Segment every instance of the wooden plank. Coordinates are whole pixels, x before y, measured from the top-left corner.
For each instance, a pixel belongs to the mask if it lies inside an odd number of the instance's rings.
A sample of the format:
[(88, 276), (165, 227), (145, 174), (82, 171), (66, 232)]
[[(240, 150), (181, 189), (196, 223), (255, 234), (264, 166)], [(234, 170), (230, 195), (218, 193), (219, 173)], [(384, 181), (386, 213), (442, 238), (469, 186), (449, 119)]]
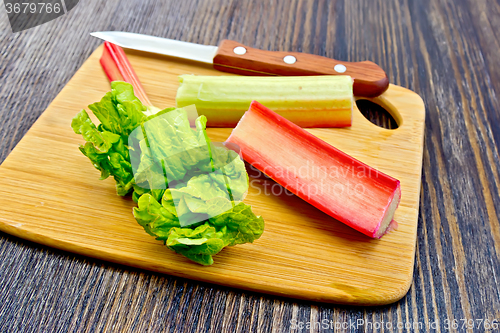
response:
[[(70, 129), (71, 118), (81, 109), (100, 99), (110, 86), (98, 62), (102, 48), (98, 48), (67, 85), (0, 167), (1, 194), (4, 199), (0, 220), (0, 230), (40, 243), (89, 256), (168, 274), (250, 290), (316, 301), (373, 305), (393, 302), (403, 297), (411, 284), (414, 259), (423, 146), (424, 106), (419, 96), (409, 90), (392, 85), (384, 95), (373, 100), (388, 109), (401, 124), (397, 130), (388, 130), (373, 125), (358, 112), (354, 112), (354, 127), (339, 129), (309, 129), (313, 134), (366, 163), (401, 180), (402, 200), (395, 217), (401, 227), (379, 240), (372, 240), (334, 220), (295, 196), (281, 195), (265, 195), (265, 191), (278, 193), (280, 188), (272, 182), (253, 178), (246, 202), (266, 220), (266, 231), (256, 243), (227, 248), (215, 257), (215, 264), (209, 267), (200, 266), (170, 251), (143, 231), (131, 214), (133, 201), (116, 196), (113, 180), (99, 181), (97, 172), (76, 148), (83, 140)], [(177, 76), (185, 73), (226, 75), (207, 66), (171, 58), (131, 51), (127, 53), (152, 102), (159, 107), (173, 106), (178, 83)], [(224, 141), (232, 129), (208, 129), (209, 136), (215, 141)]]

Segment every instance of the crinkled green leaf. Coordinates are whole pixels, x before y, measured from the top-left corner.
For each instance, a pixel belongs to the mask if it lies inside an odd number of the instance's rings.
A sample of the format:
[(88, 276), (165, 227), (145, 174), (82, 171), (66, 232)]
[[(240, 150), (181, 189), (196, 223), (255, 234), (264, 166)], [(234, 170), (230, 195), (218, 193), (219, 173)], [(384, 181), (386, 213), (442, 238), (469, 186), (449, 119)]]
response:
[(257, 216), (252, 212), (251, 207), (240, 201), (232, 210), (229, 210), (224, 213), (209, 219), (209, 223), (219, 228), (226, 226), (227, 229), (224, 235), (224, 239), (229, 245), (244, 244), (242, 243), (252, 242), (260, 237), (264, 230), (264, 221), (261, 216)]
[(181, 109), (172, 109), (167, 109), (147, 118), (140, 130), (144, 137), (139, 144), (143, 153), (141, 157), (140, 163), (137, 167), (137, 173), (140, 174), (153, 167), (161, 166), (169, 182), (183, 179), (188, 174), (191, 169), (199, 170), (201, 165), (209, 164), (210, 158), (208, 146), (209, 143), (203, 134), (204, 132), (203, 122), (199, 119), (197, 121), (197, 131), (193, 130), (190, 126), (189, 120), (185, 111)]
[(134, 216), (139, 224), (151, 235), (156, 236), (161, 239), (163, 235), (166, 235), (171, 228), (180, 226), (177, 216), (166, 209), (150, 194), (146, 193), (139, 198), (138, 203), (138, 207), (135, 207), (133, 211)]
[(165, 243), (167, 247), (176, 252), (183, 255), (196, 262), (205, 265), (209, 265), (213, 264), (213, 260), (212, 256), (220, 252), (226, 245), (220, 237), (219, 233), (212, 227), (207, 224), (204, 224), (194, 229), (182, 228), (173, 228), (166, 242)]
[(211, 256), (219, 252), (223, 247), (252, 242), (260, 237), (264, 229), (264, 222), (262, 217), (253, 215), (251, 207), (241, 202), (233, 206), (231, 202), (223, 198), (215, 198), (197, 208), (203, 210), (210, 209), (211, 205), (226, 205), (227, 211), (217, 216), (204, 221), (194, 226), (186, 227), (180, 227), (178, 217), (168, 210), (174, 208), (172, 197), (167, 193), (171, 192), (167, 189), (162, 199), (162, 205), (158, 202), (148, 193), (141, 196), (138, 203), (139, 207), (134, 209), (134, 215), (138, 221), (148, 233), (154, 236), (159, 240), (164, 240), (167, 247), (201, 264), (208, 265), (213, 262)]
[(113, 144), (119, 141), (120, 135), (105, 131), (106, 132), (100, 132), (89, 117), (86, 111), (82, 110), (73, 118), (71, 126), (74, 130), (76, 134), (81, 134), (86, 141), (91, 142), (98, 152), (105, 153), (111, 148)]
[(103, 129), (110, 132), (121, 135), (123, 139), (127, 142), (128, 136), (137, 126), (139, 126), (146, 117), (144, 113), (147, 109), (134, 94), (132, 85), (125, 82), (115, 81), (111, 83), (112, 90), (105, 95), (99, 102), (89, 105), (89, 108), (99, 120)]
[(206, 174), (200, 174), (202, 175), (195, 176), (188, 181), (186, 186), (182, 186), (175, 189), (172, 189), (172, 194), (174, 195), (180, 192), (188, 194), (206, 201), (218, 197), (229, 198), (227, 188), (224, 183), (222, 185), (214, 181), (213, 178)]
[(89, 158), (95, 168), (101, 171), (101, 179), (105, 179), (111, 174), (116, 182), (117, 191), (119, 195), (126, 195), (130, 190), (133, 184), (133, 170), (130, 161), (128, 148), (124, 146), (121, 136), (107, 131), (101, 132), (92, 122), (85, 110), (82, 110), (72, 121), (72, 127), (76, 134), (81, 134), (87, 142), (86, 144), (80, 147), (80, 151)]
[(135, 183), (130, 159), (129, 148), (123, 143), (128, 141), (128, 136), (134, 128), (138, 127), (146, 117), (142, 112), (146, 109), (133, 93), (133, 88), (129, 83), (116, 81), (111, 83), (112, 89), (100, 101), (89, 106), (101, 123), (96, 127), (84, 109), (72, 120), (72, 127), (76, 134), (81, 134), (87, 142), (79, 150), (91, 160), (92, 164), (101, 172), (101, 180), (111, 175), (115, 179), (117, 192), (121, 196), (128, 194)]

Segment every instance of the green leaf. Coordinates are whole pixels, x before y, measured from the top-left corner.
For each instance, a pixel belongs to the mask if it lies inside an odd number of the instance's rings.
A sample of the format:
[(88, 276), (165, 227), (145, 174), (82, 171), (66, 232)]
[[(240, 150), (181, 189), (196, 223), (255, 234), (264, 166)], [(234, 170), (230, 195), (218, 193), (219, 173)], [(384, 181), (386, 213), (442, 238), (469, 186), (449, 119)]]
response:
[(133, 176), (132, 167), (129, 161), (129, 153), (127, 148), (123, 145), (123, 141), (119, 135), (106, 131), (101, 132), (92, 122), (85, 110), (82, 110), (72, 121), (72, 127), (75, 133), (82, 135), (86, 141), (86, 145), (80, 146), (80, 151), (89, 158), (95, 168), (101, 172), (101, 179), (105, 179), (111, 174), (116, 181), (117, 191), (119, 195), (126, 195), (132, 187), (133, 183)]
[(135, 128), (139, 126), (146, 117), (144, 113), (147, 109), (133, 93), (133, 86), (127, 83), (118, 81), (111, 82), (112, 90), (105, 95), (99, 102), (89, 105), (89, 108), (100, 121), (103, 129), (113, 133), (121, 135), (125, 142), (129, 135)]
[(181, 227), (176, 214), (172, 214), (171, 210), (176, 208), (168, 189), (164, 194), (161, 204), (155, 200), (153, 196), (147, 193), (141, 196), (138, 202), (139, 207), (134, 209), (134, 215), (140, 225), (150, 234), (154, 236), (159, 240), (164, 240), (167, 247), (174, 251), (187, 257), (192, 260), (205, 265), (211, 264), (213, 260), (211, 256), (221, 251), (224, 247), (248, 242), (252, 242), (260, 237), (264, 230), (264, 222), (262, 217), (253, 215), (251, 207), (241, 202), (232, 207), (232, 203), (223, 198), (214, 198), (204, 205), (204, 209), (214, 206), (225, 205), (228, 210), (224, 213), (189, 227)]
[(119, 135), (109, 132), (100, 132), (89, 117), (86, 111), (82, 110), (73, 118), (71, 126), (76, 134), (81, 134), (85, 140), (91, 142), (98, 152), (105, 153), (111, 148), (113, 144), (119, 141), (120, 137)]
[(177, 109), (169, 108), (149, 117), (143, 123), (140, 134), (134, 135), (133, 138), (140, 140), (139, 145), (143, 154), (140, 161), (133, 161), (137, 167), (138, 173), (144, 173), (145, 171), (154, 167), (160, 166), (164, 169), (165, 175), (169, 182), (174, 181), (181, 180), (192, 171), (196, 172), (200, 171), (200, 165), (205, 165), (209, 163), (210, 157), (208, 146), (210, 141), (205, 140), (203, 122), (197, 121), (199, 130), (195, 131), (191, 128), (187, 114), (183, 109)]
[(133, 214), (137, 221), (150, 235), (157, 236), (157, 238), (161, 239), (166, 235), (168, 235), (169, 230), (174, 227), (180, 227), (180, 225), (177, 216), (166, 209), (150, 194), (146, 193), (139, 198), (137, 207), (133, 209)]
[(184, 228), (173, 228), (166, 242), (166, 246), (176, 252), (181, 254), (194, 261), (204, 265), (210, 265), (214, 262), (212, 256), (220, 252), (226, 245), (214, 228), (207, 224), (203, 224), (194, 229)]
[(252, 211), (250, 206), (240, 202), (231, 210), (229, 210), (224, 213), (209, 219), (209, 223), (219, 228), (224, 226), (228, 228), (224, 234), (224, 239), (229, 245), (244, 244), (242, 243), (252, 242), (260, 237), (264, 230), (264, 221), (261, 216), (256, 216)]
[(84, 109), (74, 117), (71, 125), (75, 133), (81, 134), (86, 141), (85, 145), (80, 146), (80, 151), (89, 158), (95, 168), (101, 172), (101, 180), (111, 175), (115, 180), (118, 195), (124, 196), (129, 193), (135, 183), (130, 158), (129, 147), (124, 144), (128, 142), (128, 136), (132, 130), (139, 126), (146, 117), (142, 112), (146, 109), (133, 93), (133, 88), (129, 83), (116, 81), (111, 83), (112, 89), (100, 101), (89, 106), (101, 123), (96, 127)]
[(210, 175), (204, 174), (192, 177), (188, 182), (186, 186), (182, 186), (183, 184), (179, 185), (183, 187), (179, 187), (171, 190), (173, 195), (179, 195), (179, 193), (185, 193), (197, 198), (199, 198), (206, 201), (215, 198), (220, 197), (229, 199), (227, 188), (224, 184), (220, 184), (214, 181)]

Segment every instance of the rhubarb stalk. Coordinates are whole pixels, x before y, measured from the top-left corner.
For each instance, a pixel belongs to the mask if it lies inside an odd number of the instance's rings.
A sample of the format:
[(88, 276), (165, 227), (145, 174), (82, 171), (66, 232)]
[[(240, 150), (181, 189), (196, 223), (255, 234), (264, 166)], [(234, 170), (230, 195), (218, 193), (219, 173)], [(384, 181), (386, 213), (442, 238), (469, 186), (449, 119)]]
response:
[(138, 77), (128, 59), (123, 49), (119, 46), (109, 42), (104, 42), (104, 50), (100, 60), (101, 65), (110, 82), (117, 81), (124, 81), (130, 83), (133, 87), (135, 96), (147, 107), (150, 112), (148, 113), (155, 113), (160, 110), (152, 105)]
[[(244, 159), (290, 191), (327, 214), (370, 237), (379, 238), (388, 230), (401, 197), (399, 181), (357, 160), (318, 138), (254, 100), (249, 108), (232, 132), (227, 141), (239, 146)], [(392, 226), (397, 225), (393, 221)]]
[(181, 75), (176, 98), (177, 108), (195, 104), (198, 112), (208, 118), (207, 126), (226, 127), (234, 127), (247, 109), (253, 100), (257, 100), (271, 108), (272, 110), (301, 127), (340, 127), (351, 126), (353, 101), (353, 82), (350, 76), (327, 76), (271, 77), (213, 76)]

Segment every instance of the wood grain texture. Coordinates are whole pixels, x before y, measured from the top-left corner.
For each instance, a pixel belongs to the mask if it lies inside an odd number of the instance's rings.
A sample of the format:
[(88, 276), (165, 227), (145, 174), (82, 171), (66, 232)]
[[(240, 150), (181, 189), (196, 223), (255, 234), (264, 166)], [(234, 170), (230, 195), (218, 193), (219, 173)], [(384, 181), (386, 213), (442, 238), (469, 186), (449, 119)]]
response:
[[(351, 76), (354, 80), (353, 90), (355, 95), (367, 97), (375, 97), (383, 93), (389, 86), (389, 81), (385, 72), (376, 64), (370, 61), (353, 62), (341, 61), (316, 55), (297, 52), (281, 51), (269, 51), (252, 48), (235, 41), (228, 40), (224, 40), (219, 44), (219, 48), (214, 58), (214, 68), (221, 71), (244, 75), (270, 75), (293, 76), (316, 75), (337, 75), (339, 74)], [(284, 63), (284, 57), (291, 56), (295, 58), (295, 63)], [(247, 51), (243, 54), (239, 55), (233, 51), (238, 47), (242, 47)], [(336, 64), (345, 66), (345, 72), (340, 72), (335, 69)]]
[[(187, 1), (85, 0), (65, 16), (29, 31), (11, 34), (5, 14), (0, 15), (0, 159), (3, 160), (100, 42), (88, 36), (89, 31), (124, 30), (213, 45), (224, 39), (231, 39), (259, 49), (306, 52), (348, 61), (370, 60), (380, 65), (388, 74), (390, 82), (416, 91), (426, 103), (426, 130), (419, 220), (413, 284), (405, 298), (390, 306), (367, 308), (314, 304), (213, 286), (84, 258), (1, 234), (0, 251), (0, 332), (115, 332), (119, 331), (184, 332), (334, 332), (335, 328), (296, 328), (292, 322), (318, 322), (324, 319), (339, 323), (341, 332), (410, 332), (416, 329), (397, 328), (398, 324), (440, 321), (438, 332), (445, 332), (445, 320), (500, 318), (499, 273), (500, 263), (499, 188), (500, 94), (500, 60), (499, 56), (500, 7), (496, 1), (480, 0), (408, 0), (314, 1), (302, 0), (280, 1)], [(392, 323), (392, 329), (376, 329), (370, 326), (348, 327), (357, 320)]]
[[(249, 191), (245, 200), (257, 215), (262, 215), (266, 223), (264, 235), (254, 243), (227, 248), (215, 257), (215, 264), (209, 267), (200, 266), (169, 250), (144, 232), (132, 216), (133, 203), (130, 198), (121, 198), (115, 194), (115, 181), (99, 181), (99, 173), (76, 147), (85, 142), (69, 127), (76, 112), (101, 99), (109, 89), (109, 83), (99, 63), (104, 47), (99, 47), (83, 65), (0, 167), (0, 197), (4, 197), (4, 205), (0, 210), (0, 230), (33, 241), (84, 255), (159, 272), (238, 288), (315, 301), (362, 305), (377, 305), (395, 302), (405, 295), (411, 284), (414, 261), (423, 148), (424, 106), (420, 97), (407, 89), (392, 85), (385, 93), (372, 100), (392, 113), (400, 125), (396, 130), (385, 129), (368, 122), (355, 107), (353, 114), (353, 126), (348, 128), (307, 129), (313, 134), (339, 149), (401, 182), (401, 200), (394, 217), (400, 227), (379, 240), (371, 239), (331, 218), (270, 180), (259, 177), (251, 178)], [(215, 75), (219, 72), (196, 63), (129, 50), (127, 57), (144, 85), (146, 93), (156, 107), (173, 107), (179, 81), (178, 76), (184, 74)], [(224, 142), (231, 134), (231, 128), (210, 128), (206, 131), (213, 142)], [(397, 162), (385, 156), (399, 156)], [(19, 193), (30, 200), (20, 200)], [(356, 168), (355, 173), (367, 171)]]

